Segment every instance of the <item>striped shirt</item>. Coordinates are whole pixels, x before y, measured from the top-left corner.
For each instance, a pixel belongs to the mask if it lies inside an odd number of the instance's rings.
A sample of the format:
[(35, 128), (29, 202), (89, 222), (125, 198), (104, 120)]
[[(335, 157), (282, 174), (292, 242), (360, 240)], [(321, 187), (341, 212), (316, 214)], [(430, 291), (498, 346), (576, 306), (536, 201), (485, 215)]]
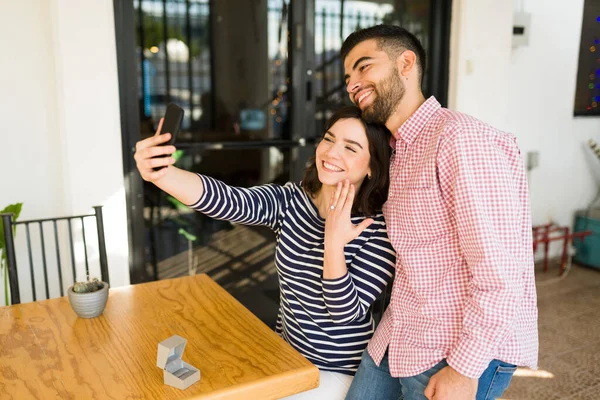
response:
[[(356, 371), (365, 348), (374, 331), (374, 323), (370, 307), (392, 278), (395, 266), (395, 254), (388, 238), (383, 214), (372, 216), (375, 222), (362, 232), (360, 236), (346, 245), (344, 251), (349, 273), (338, 279), (323, 279), (324, 236), (325, 220), (319, 216), (318, 209), (300, 186), (295, 183), (288, 183), (284, 186), (271, 184), (248, 188), (234, 188), (212, 178), (200, 175), (204, 185), (204, 192), (198, 202), (189, 206), (213, 218), (249, 225), (265, 225), (275, 232), (277, 240), (275, 262), (279, 277), (280, 295), (280, 305), (276, 327), (276, 332), (299, 352), (320, 369), (353, 375)], [(353, 224), (359, 224), (365, 217), (351, 217)]]

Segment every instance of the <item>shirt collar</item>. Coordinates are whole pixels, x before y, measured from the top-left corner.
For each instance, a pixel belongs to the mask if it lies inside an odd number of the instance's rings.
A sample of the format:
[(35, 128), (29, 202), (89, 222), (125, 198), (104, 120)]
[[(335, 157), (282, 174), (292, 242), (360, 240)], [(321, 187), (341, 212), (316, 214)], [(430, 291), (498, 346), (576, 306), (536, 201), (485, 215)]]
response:
[(402, 124), (395, 134), (393, 134), (389, 145), (394, 148), (397, 140), (401, 140), (410, 145), (418, 136), (422, 131), (426, 124), (441, 107), (441, 106), (434, 96), (431, 96)]

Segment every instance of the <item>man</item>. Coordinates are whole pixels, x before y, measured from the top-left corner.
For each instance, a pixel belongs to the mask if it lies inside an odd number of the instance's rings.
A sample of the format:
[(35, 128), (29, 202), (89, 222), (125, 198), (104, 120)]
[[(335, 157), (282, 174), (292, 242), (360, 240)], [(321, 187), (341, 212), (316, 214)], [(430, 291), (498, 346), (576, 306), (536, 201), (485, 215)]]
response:
[(397, 253), (396, 277), (393, 285), (391, 301), (366, 351), (346, 399), (398, 399), (402, 394), (405, 400), (430, 399), (493, 399), (499, 397), (508, 385), (517, 365), (536, 368), (538, 347), (536, 296), (526, 175), (515, 138), (467, 115), (442, 108), (434, 96), (426, 100), (420, 88), (426, 64), (424, 49), (416, 37), (401, 27), (380, 25), (352, 33), (345, 41), (341, 50), (347, 88), (351, 100), (360, 107), (366, 120), (385, 124), (391, 133), (390, 144), (393, 149), (390, 171), (389, 196), (383, 210), (388, 226), (388, 234)]

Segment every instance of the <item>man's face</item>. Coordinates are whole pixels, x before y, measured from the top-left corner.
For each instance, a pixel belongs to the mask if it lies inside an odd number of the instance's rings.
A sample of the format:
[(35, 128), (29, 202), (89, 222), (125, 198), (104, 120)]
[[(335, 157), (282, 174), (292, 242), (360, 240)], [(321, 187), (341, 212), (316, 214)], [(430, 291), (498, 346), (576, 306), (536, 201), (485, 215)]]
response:
[(372, 39), (361, 42), (351, 50), (344, 60), (346, 86), (351, 101), (363, 111), (363, 118), (369, 122), (384, 124), (392, 114), (403, 97), (405, 92), (405, 86), (399, 74), (396, 64), (390, 60), (386, 52), (379, 49), (376, 39)]

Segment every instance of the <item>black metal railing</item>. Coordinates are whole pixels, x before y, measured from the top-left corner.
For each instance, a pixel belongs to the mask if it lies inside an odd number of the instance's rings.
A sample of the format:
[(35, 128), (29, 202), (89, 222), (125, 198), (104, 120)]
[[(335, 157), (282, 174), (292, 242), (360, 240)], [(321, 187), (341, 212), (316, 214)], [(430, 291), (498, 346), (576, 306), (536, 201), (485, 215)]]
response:
[(166, 105), (173, 100), (187, 110), (183, 128), (188, 129), (197, 119), (197, 111), (202, 109), (203, 96), (212, 96), (212, 70), (210, 50), (210, 3), (201, 3), (188, 0), (136, 0), (134, 4), (136, 15), (137, 48), (139, 60), (138, 67), (138, 84), (141, 113), (144, 118), (158, 120), (164, 113)]
[(49, 218), (21, 221), (13, 221), (13, 213), (0, 214), (3, 223), (5, 242), (5, 248), (8, 266), (8, 272), (11, 295), (11, 304), (20, 304), (20, 294), (17, 269), (17, 264), (13, 233), (13, 227), (19, 225), (25, 226), (33, 301), (37, 301), (34, 267), (32, 245), (32, 236), (30, 230), (30, 224), (39, 225), (41, 254), (44, 278), (45, 298), (49, 298), (48, 266), (46, 255), (46, 245), (43, 226), (44, 223), (52, 223), (53, 227), (55, 247), (60, 294), (64, 296), (59, 237), (57, 223), (59, 221), (67, 221), (70, 255), (73, 276), (74, 280), (76, 276), (75, 247), (73, 240), (73, 233), (71, 221), (79, 219), (81, 223), (86, 276), (89, 276), (89, 267), (84, 219), (88, 217), (94, 217), (96, 221), (101, 279), (108, 283), (109, 279), (103, 221), (102, 206), (94, 206), (95, 214), (89, 214), (65, 217)]
[[(141, 113), (143, 118), (157, 122), (164, 113), (166, 104), (174, 100), (187, 111), (182, 126), (183, 130), (214, 130), (218, 121), (215, 94), (213, 89), (214, 83), (213, 53), (210, 35), (211, 27), (211, 3), (200, 3), (187, 0), (138, 0), (133, 2), (136, 12), (136, 31), (138, 58), (138, 82)], [(286, 48), (271, 56), (270, 96), (260, 107), (279, 123), (284, 120), (287, 113), (287, 105), (285, 95), (290, 82), (287, 62), (287, 19), (289, 15), (286, 2), (282, 1), (280, 7), (268, 7), (268, 29), (277, 35), (268, 35), (269, 47)], [(169, 43), (180, 45), (179, 49), (187, 54), (179, 55), (169, 51)], [(202, 115), (200, 121), (198, 115)]]
[[(339, 13), (327, 11), (324, 7), (320, 12), (315, 12), (315, 36), (321, 38), (320, 46), (322, 51), (316, 55), (319, 63), (316, 68), (316, 72), (321, 72), (317, 76), (317, 80), (320, 80), (320, 85), (317, 83), (317, 96), (321, 96), (326, 100), (331, 94), (340, 90), (340, 85), (343, 80), (343, 66), (339, 54), (339, 50), (344, 39), (355, 30), (379, 24), (383, 21), (383, 16), (376, 14), (367, 14), (359, 12), (349, 13), (342, 8)], [(331, 82), (333, 82), (334, 87), (331, 91)]]
[(315, 83), (317, 131), (321, 131), (325, 122), (334, 111), (338, 109), (348, 101), (343, 80), (344, 72), (344, 66), (339, 54), (340, 47), (346, 37), (355, 30), (382, 23), (384, 16), (377, 14), (369, 14), (358, 12), (344, 11), (343, 2), (339, 12), (332, 11), (325, 8), (315, 13), (315, 37), (320, 38), (321, 43), (316, 47), (321, 49), (316, 53)]
[[(343, 0), (339, 11), (334, 11), (323, 8), (315, 13), (315, 37), (321, 39), (320, 48), (321, 52), (317, 51), (316, 58), (317, 64), (315, 78), (316, 111), (317, 127), (321, 128), (332, 113), (348, 101), (344, 81), (344, 67), (339, 52), (344, 39), (350, 34), (356, 30), (383, 23), (396, 22), (387, 20), (391, 17), (378, 13), (368, 13), (345, 9)], [(408, 29), (420, 39), (424, 47), (427, 48), (427, 42), (426, 21), (412, 20), (410, 15), (405, 15), (400, 24)], [(394, 10), (393, 16), (402, 15), (401, 10)]]

